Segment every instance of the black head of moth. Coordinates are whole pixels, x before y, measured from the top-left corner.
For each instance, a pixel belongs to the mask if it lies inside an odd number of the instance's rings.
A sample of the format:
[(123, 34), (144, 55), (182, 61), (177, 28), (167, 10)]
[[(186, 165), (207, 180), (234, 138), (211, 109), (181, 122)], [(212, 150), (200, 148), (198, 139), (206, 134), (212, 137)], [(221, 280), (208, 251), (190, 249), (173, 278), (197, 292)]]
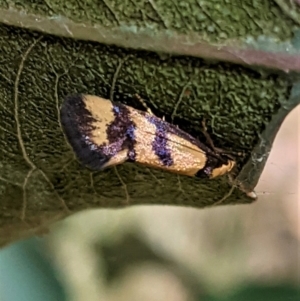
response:
[(223, 154), (217, 154), (210, 148), (179, 128), (149, 113), (137, 110), (129, 106), (92, 95), (79, 95), (67, 96), (61, 107), (61, 121), (63, 130), (68, 141), (80, 162), (87, 167), (93, 170), (101, 170), (107, 167), (127, 162), (135, 162), (152, 167), (183, 175), (210, 178), (214, 178), (225, 174), (231, 171), (235, 165), (235, 161)]

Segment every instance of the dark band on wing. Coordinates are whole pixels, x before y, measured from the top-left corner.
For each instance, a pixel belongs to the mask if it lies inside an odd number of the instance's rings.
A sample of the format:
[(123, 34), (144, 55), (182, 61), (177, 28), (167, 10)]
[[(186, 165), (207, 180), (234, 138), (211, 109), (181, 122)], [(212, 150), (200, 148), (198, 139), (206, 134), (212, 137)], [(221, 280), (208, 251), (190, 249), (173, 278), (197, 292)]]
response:
[(171, 151), (168, 147), (168, 139), (167, 134), (166, 123), (159, 119), (154, 116), (149, 116), (147, 118), (149, 122), (155, 125), (156, 129), (155, 135), (154, 139), (152, 143), (152, 149), (161, 162), (164, 166), (170, 166), (174, 163), (171, 155)]
[(121, 150), (128, 149), (128, 161), (134, 162), (136, 157), (136, 153), (134, 147), (136, 142), (135, 137), (135, 131), (136, 127), (135, 123), (131, 120), (130, 116), (130, 112), (127, 107), (119, 103), (113, 103), (113, 110), (115, 117), (111, 124), (108, 125), (107, 130), (107, 137), (110, 145), (116, 145), (121, 144), (114, 154), (114, 155)]
[(89, 168), (97, 170), (101, 168), (105, 163), (109, 161), (110, 157), (106, 155), (99, 151), (98, 147), (92, 143), (89, 139), (91, 133), (94, 129), (93, 124), (95, 120), (91, 113), (86, 108), (83, 95), (78, 94), (66, 97), (66, 98), (61, 107), (60, 114), (61, 122), (63, 130), (68, 141), (72, 147), (78, 158), (81, 163)]

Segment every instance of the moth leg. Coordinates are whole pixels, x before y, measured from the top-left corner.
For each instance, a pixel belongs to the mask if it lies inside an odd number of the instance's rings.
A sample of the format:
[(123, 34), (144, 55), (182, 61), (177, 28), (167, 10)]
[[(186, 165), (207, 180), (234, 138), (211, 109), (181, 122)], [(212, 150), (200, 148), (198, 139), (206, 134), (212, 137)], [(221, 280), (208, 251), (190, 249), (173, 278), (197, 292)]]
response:
[(151, 110), (147, 105), (143, 99), (142, 99), (137, 93), (133, 95), (140, 101), (140, 102), (144, 107), (146, 110), (150, 115), (154, 115), (154, 114)]
[[(155, 116), (153, 112), (151, 110), (146, 104), (144, 100), (137, 94), (133, 95), (137, 98), (147, 111), (148, 113)], [(161, 120), (162, 119), (164, 122), (165, 120), (165, 116), (162, 116)]]
[(222, 148), (215, 147), (215, 146), (208, 132), (207, 133), (206, 121), (204, 118), (202, 121), (202, 128), (203, 126), (202, 132), (204, 135), (208, 143), (212, 149), (216, 154), (224, 154), (228, 156), (230, 158), (234, 160), (234, 159), (230, 154), (237, 156), (244, 156), (244, 154), (240, 152), (231, 151), (222, 149)]
[(219, 153), (218, 149), (215, 147), (213, 142), (208, 132), (207, 131), (206, 123), (206, 119), (203, 119), (201, 123), (202, 125), (202, 132), (204, 135), (211, 148), (212, 148), (215, 153)]

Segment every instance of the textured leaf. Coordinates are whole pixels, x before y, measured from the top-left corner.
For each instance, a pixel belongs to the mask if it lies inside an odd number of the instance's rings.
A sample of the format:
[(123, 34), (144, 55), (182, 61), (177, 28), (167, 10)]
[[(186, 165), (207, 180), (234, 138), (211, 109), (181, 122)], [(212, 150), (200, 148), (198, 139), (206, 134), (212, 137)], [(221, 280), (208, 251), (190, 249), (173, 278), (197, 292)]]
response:
[[(132, 93), (137, 93), (143, 97), (154, 112), (160, 117), (164, 116), (188, 132), (201, 139), (201, 120), (206, 117), (208, 127), (216, 146), (244, 152), (246, 156), (238, 159), (239, 170), (245, 169), (239, 176), (249, 191), (255, 187), (278, 128), (286, 115), (299, 101), (298, 96), (290, 99), (291, 82), (280, 75), (256, 71), (228, 63), (209, 63), (199, 58), (160, 55), (145, 51), (129, 50), (87, 41), (78, 41), (29, 31), (12, 26), (0, 25), (0, 149), (0, 245), (24, 236), (57, 219), (77, 211), (94, 207), (118, 207), (137, 204), (164, 204), (203, 207), (220, 202), (237, 204), (251, 202), (241, 190), (231, 188), (226, 176), (216, 180), (202, 180), (166, 173), (134, 164), (126, 164), (100, 172), (92, 172), (80, 166), (62, 133), (59, 117), (59, 107), (65, 95), (76, 92), (100, 95), (107, 98), (122, 99), (134, 107), (139, 106), (131, 100)], [(126, 9), (113, 2), (112, 13), (106, 18), (94, 14), (96, 7), (81, 10), (81, 16), (68, 1), (61, 7), (54, 1), (42, 1), (44, 6), (31, 7), (31, 1), (23, 1), (21, 6), (14, 3), (15, 9), (22, 7), (32, 13), (44, 7), (45, 11), (39, 13), (53, 19), (60, 18), (62, 27), (64, 19), (55, 14), (63, 13), (78, 22), (89, 18), (90, 23), (102, 21), (101, 25), (111, 26), (127, 18), (126, 26), (137, 26), (140, 17), (148, 29), (153, 21), (157, 25), (156, 30), (162, 26), (202, 32), (200, 23), (188, 23), (189, 16), (183, 16), (185, 10), (173, 4), (178, 14), (163, 16), (164, 9), (159, 2), (155, 9), (152, 0), (141, 10), (131, 11), (131, 17), (126, 18), (134, 4), (124, 4)], [(268, 140), (262, 150), (259, 137), (268, 134)], [(202, 8), (199, 1), (188, 5), (187, 11), (193, 11), (195, 5)], [(5, 1), (0, 1), (2, 12), (12, 3)], [(253, 148), (261, 156), (251, 159)], [(100, 2), (107, 7), (100, 13), (109, 14), (109, 9), (105, 2)], [(282, 26), (282, 38), (290, 27)], [(73, 8), (74, 14), (66, 14), (69, 6)], [(268, 33), (271, 27), (260, 26)], [(253, 164), (258, 168), (251, 174)], [(276, 8), (270, 12), (277, 15)], [(40, 31), (48, 31), (41, 26)], [(214, 5), (216, 14), (219, 9)], [(136, 17), (137, 12), (143, 14)], [(204, 17), (208, 23), (210, 18)], [(232, 14), (227, 19), (234, 18)]]

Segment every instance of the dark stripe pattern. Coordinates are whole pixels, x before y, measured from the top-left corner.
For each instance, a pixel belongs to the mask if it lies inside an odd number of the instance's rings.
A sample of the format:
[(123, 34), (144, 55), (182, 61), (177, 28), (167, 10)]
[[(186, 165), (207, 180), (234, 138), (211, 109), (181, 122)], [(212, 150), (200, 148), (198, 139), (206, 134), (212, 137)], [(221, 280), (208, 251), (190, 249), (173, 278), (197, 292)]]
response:
[(67, 96), (61, 107), (60, 114), (62, 127), (68, 141), (72, 147), (78, 158), (81, 163), (86, 166), (92, 169), (97, 170), (101, 169), (104, 164), (109, 161), (110, 157), (106, 155), (98, 150), (98, 146), (92, 143), (89, 138), (94, 129), (92, 125), (96, 121), (89, 111), (87, 110), (83, 99), (83, 95), (78, 94)]
[(128, 109), (124, 105), (117, 103), (113, 103), (113, 111), (115, 118), (107, 127), (107, 138), (109, 142), (109, 145), (103, 145), (102, 148), (103, 153), (109, 153), (110, 157), (115, 155), (122, 150), (128, 149), (128, 161), (134, 162), (136, 158), (136, 155), (134, 147), (135, 143), (136, 143), (135, 138), (135, 130), (136, 126), (134, 122), (130, 118), (130, 113)]
[(168, 147), (167, 132), (168, 123), (164, 122), (163, 120), (159, 119), (154, 116), (148, 116), (147, 119), (150, 123), (154, 124), (156, 128), (155, 136), (153, 141), (152, 144), (152, 149), (155, 153), (164, 166), (170, 166), (174, 163), (171, 155), (171, 151)]

